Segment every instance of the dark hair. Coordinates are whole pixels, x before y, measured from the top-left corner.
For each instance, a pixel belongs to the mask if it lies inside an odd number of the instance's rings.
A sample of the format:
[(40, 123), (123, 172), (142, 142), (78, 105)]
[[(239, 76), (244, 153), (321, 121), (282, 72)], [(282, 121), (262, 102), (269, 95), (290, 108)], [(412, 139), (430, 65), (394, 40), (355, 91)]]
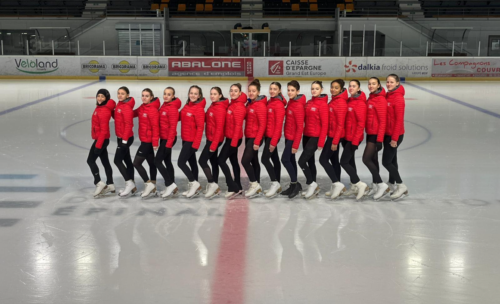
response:
[(169, 86), (170, 87), (166, 87), (164, 90), (164, 91), (168, 89), (172, 90), (173, 92), (174, 98), (175, 96), (175, 89), (173, 87)]
[(260, 93), (261, 88), (261, 85), (259, 79), (254, 79), (248, 86), (249, 87), (251, 86), (255, 86)]
[(242, 87), (240, 83), (234, 83), (236, 84), (232, 84), (230, 87), (230, 88), (234, 86), (236, 86), (239, 90), (241, 93)]
[(381, 83), (379, 79), (380, 78), (375, 77), (371, 77), (368, 79), (372, 80), (370, 79), (375, 79), (377, 81), (378, 85), (381, 85)]
[(330, 85), (331, 87), (333, 84), (334, 83), (338, 83), (341, 88), (344, 88), (345, 87), (345, 83), (343, 79), (336, 79), (332, 81)]
[(216, 90), (221, 96), (220, 100), (225, 99), (225, 98), (220, 87), (214, 86), (216, 87), (212, 87), (211, 90)]
[(281, 92), (281, 87), (282, 89), (281, 84), (282, 83), (276, 82), (271, 82), (270, 86), (273, 85), (279, 86), (278, 87)]
[(356, 82), (358, 86), (358, 87), (362, 87), (360, 85), (360, 81), (356, 79), (352, 79), (354, 80), (350, 80), (350, 82)]
[(190, 101), (189, 97), (189, 93), (193, 87), (194, 88), (195, 88), (199, 90), (200, 97), (199, 95), (198, 101), (199, 101), (203, 99), (203, 94), (202, 90), (199, 86), (195, 85), (193, 85), (189, 88), (188, 93), (188, 98), (186, 103), (187, 105)]
[(300, 85), (298, 81), (294, 80), (290, 81), (287, 85), (287, 86), (291, 86), (295, 88), (298, 92), (300, 89)]
[(151, 89), (147, 88), (146, 88), (141, 92), (148, 92), (150, 95), (152, 99), (151, 99), (152, 101), (155, 97)]
[(398, 75), (394, 74), (389, 74), (386, 78), (386, 79), (390, 77), (393, 77), (396, 81), (397, 82), (399, 83), (400, 81), (400, 79)]
[(123, 86), (119, 88), (118, 91), (120, 90), (124, 90), (127, 94), (128, 96), (130, 93), (129, 89), (125, 86)]
[(323, 88), (322, 81), (316, 80), (317, 81), (313, 81), (311, 85), (312, 87), (313, 84), (317, 84), (320, 85), (321, 88)]

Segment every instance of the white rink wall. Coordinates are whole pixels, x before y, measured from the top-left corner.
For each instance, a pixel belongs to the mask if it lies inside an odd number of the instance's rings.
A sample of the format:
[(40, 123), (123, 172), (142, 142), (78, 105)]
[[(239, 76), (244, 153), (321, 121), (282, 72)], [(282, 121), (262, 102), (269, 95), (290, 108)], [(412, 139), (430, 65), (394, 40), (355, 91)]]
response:
[(232, 78), (236, 77), (283, 78), (350, 78), (385, 77), (389, 74), (394, 73), (406, 78), (419, 78), (464, 77), (471, 78), (480, 77), (493, 78), (500, 77), (500, 58), (490, 57), (265, 57), (259, 58), (237, 57), (151, 57), (55, 56), (0, 56), (0, 78), (7, 78), (65, 78), (70, 77), (75, 78), (104, 77), (108, 76), (119, 77), (175, 78), (194, 77), (217, 77)]

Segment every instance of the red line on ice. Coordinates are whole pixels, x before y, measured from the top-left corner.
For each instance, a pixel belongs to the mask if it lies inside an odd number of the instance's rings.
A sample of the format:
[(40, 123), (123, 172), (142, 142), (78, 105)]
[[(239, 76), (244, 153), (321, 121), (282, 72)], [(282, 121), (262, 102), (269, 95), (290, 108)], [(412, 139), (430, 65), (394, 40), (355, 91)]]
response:
[[(246, 255), (247, 233), (248, 224), (249, 200), (243, 197), (240, 199), (228, 200), (226, 203), (224, 224), (223, 225), (213, 281), (212, 285), (211, 304), (243, 304), (245, 296), (245, 281)], [(238, 156), (240, 160), (243, 153), (244, 145), (239, 146)], [(247, 177), (245, 170), (241, 168), (242, 177)]]

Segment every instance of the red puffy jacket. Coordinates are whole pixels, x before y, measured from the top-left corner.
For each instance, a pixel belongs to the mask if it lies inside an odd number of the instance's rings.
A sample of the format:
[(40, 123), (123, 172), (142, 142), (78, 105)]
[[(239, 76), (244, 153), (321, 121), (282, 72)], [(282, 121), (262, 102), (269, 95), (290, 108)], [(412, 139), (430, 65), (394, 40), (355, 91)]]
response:
[(294, 99), (290, 99), (290, 100), (286, 109), (285, 132), (285, 138), (289, 140), (293, 140), (292, 149), (299, 149), (300, 144), (304, 128), (305, 109), (306, 101), (305, 95), (300, 94)]
[(266, 137), (271, 138), (270, 144), (276, 147), (282, 135), (283, 123), (285, 115), (285, 109), (287, 102), (285, 98), (281, 95), (276, 97), (271, 97), (271, 98), (267, 105), (267, 120)]
[(181, 119), (181, 137), (183, 141), (193, 142), (192, 147), (197, 150), (200, 146), (203, 135), (205, 118), (205, 110), (206, 102), (204, 98), (200, 101), (196, 102), (188, 102), (183, 108), (180, 115)]
[(177, 124), (179, 120), (179, 110), (181, 107), (181, 101), (177, 98), (176, 98), (170, 102), (164, 102), (159, 111), (160, 139), (167, 140), (166, 147), (168, 148), (172, 148), (175, 139), (177, 135)]
[(348, 99), (347, 108), (347, 114), (345, 124), (346, 140), (352, 142), (353, 145), (358, 146), (363, 141), (364, 135), (364, 130), (366, 122), (366, 110), (367, 112), (366, 96), (363, 91), (357, 96), (352, 96)]
[(369, 135), (377, 135), (377, 142), (383, 142), (386, 129), (387, 115), (387, 102), (385, 97), (386, 95), (384, 88), (380, 88), (382, 89), (377, 93), (370, 93), (367, 103), (367, 109), (366, 132)]
[(256, 100), (252, 101), (247, 104), (246, 114), (245, 137), (250, 138), (254, 138), (254, 145), (260, 146), (264, 133), (266, 129), (266, 122), (267, 118), (266, 114), (267, 102), (267, 97), (263, 95), (258, 96)]
[(245, 93), (241, 93), (241, 94), (236, 100), (232, 100), (227, 110), (225, 120), (225, 137), (231, 139), (231, 147), (237, 147), (239, 141), (243, 136), (243, 125), (246, 114), (246, 109), (245, 104), (247, 100), (247, 96)]
[(109, 99), (105, 105), (97, 105), (95, 110), (92, 116), (92, 120), (91, 133), (92, 139), (97, 140), (95, 147), (101, 149), (103, 144), (105, 140), (110, 138), (109, 122), (111, 118), (113, 110), (116, 104), (113, 100)]
[(207, 139), (212, 142), (210, 149), (211, 151), (215, 151), (220, 143), (224, 141), (224, 132), (225, 116), (229, 103), (229, 99), (224, 99), (217, 102), (213, 102), (209, 108), (206, 113), (206, 131), (205, 131)]
[(405, 132), (404, 125), (405, 103), (404, 94), (405, 96), (405, 91), (403, 86), (399, 85), (395, 90), (387, 92), (386, 96), (388, 108), (387, 111), (387, 124), (385, 134), (391, 136), (392, 140), (398, 141), (400, 135), (403, 135)]
[(305, 109), (305, 122), (304, 135), (310, 137), (319, 137), (318, 146), (319, 148), (323, 148), (326, 139), (328, 128), (328, 97), (326, 94), (322, 94), (317, 97), (312, 97), (312, 99), (307, 102)]
[(135, 101), (133, 97), (129, 97), (126, 101), (119, 101), (113, 113), (113, 116), (115, 120), (115, 132), (117, 137), (123, 140), (128, 141), (128, 139), (134, 135), (133, 130), (133, 126), (134, 126), (133, 122), (134, 114), (133, 109), (135, 105)]
[(152, 143), (153, 147), (158, 147), (159, 139), (160, 136), (159, 131), (159, 116), (158, 109), (160, 106), (160, 102), (158, 98), (156, 98), (148, 104), (142, 104), (138, 108), (134, 110), (134, 117), (138, 117), (139, 123), (139, 138), (141, 142)]
[(329, 104), (329, 122), (328, 137), (333, 138), (332, 145), (338, 145), (341, 139), (345, 137), (345, 122), (347, 110), (347, 105), (348, 95), (347, 90), (344, 89), (342, 92), (335, 96), (332, 96), (331, 100)]

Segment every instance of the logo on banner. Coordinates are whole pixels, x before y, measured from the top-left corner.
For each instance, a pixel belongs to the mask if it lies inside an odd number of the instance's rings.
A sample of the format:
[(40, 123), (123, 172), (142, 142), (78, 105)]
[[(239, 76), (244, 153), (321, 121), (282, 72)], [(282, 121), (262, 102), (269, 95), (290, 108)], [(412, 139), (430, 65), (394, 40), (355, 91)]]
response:
[(188, 58), (190, 59), (182, 58), (169, 58), (168, 63), (168, 72), (169, 76), (246, 76), (253, 76), (253, 58)]
[(157, 73), (161, 70), (165, 70), (167, 69), (167, 65), (165, 64), (161, 64), (157, 61), (152, 61), (148, 64), (144, 64), (142, 65), (142, 69), (149, 70), (151, 73), (155, 74)]
[(117, 64), (112, 64), (112, 69), (114, 70), (118, 70), (122, 73), (127, 73), (132, 69), (136, 69), (136, 64), (131, 64), (127, 61), (126, 60), (122, 60)]
[(58, 70), (58, 60), (52, 61), (45, 61), (37, 59), (33, 60), (27, 59), (15, 59), (15, 62), (17, 70), (24, 73), (33, 74), (44, 74), (51, 73)]
[(106, 69), (108, 65), (104, 64), (100, 64), (97, 60), (92, 60), (87, 63), (82, 64), (82, 69), (88, 69), (90, 72), (95, 73), (99, 72), (102, 69)]
[(351, 61), (349, 61), (348, 65), (345, 65), (346, 72), (351, 72), (352, 69), (352, 72), (356, 72), (356, 70), (358, 67), (357, 65), (352, 63), (352, 59)]
[(268, 63), (268, 74), (271, 75), (283, 75), (284, 67), (284, 62), (281, 60), (275, 61), (277, 60), (270, 60)]

